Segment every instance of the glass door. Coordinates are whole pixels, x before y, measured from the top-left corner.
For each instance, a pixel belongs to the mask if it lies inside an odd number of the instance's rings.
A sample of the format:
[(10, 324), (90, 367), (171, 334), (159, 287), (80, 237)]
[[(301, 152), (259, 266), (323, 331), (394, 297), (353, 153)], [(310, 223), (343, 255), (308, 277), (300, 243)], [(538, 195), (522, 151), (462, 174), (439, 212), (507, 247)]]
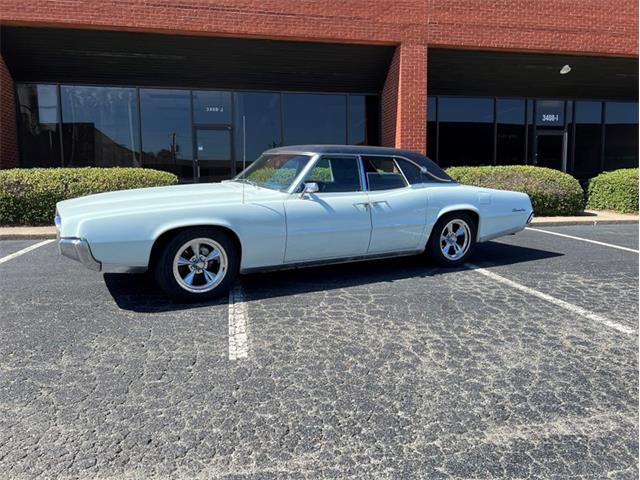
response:
[(232, 143), (231, 127), (194, 127), (195, 147), (195, 169), (196, 181), (203, 182), (215, 182), (230, 178), (233, 174), (232, 169)]
[(567, 135), (566, 131), (538, 131), (536, 135), (536, 152), (535, 157), (537, 166), (551, 168), (566, 172), (567, 164)]

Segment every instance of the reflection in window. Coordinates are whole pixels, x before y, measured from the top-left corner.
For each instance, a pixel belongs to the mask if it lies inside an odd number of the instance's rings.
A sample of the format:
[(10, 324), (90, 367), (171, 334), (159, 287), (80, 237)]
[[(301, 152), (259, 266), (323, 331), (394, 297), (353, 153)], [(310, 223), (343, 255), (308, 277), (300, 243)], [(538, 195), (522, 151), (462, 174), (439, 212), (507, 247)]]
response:
[(142, 160), (143, 166), (173, 172), (183, 180), (193, 179), (193, 151), (191, 121), (191, 105), (190, 92), (185, 90), (141, 89), (140, 94), (142, 141)]
[(231, 112), (231, 95), (229, 92), (209, 91), (193, 91), (193, 107), (194, 123), (199, 124), (218, 124), (223, 125), (230, 124), (232, 119)]
[(19, 148), (23, 160), (21, 166), (28, 167), (44, 167), (61, 166), (59, 126), (58, 128), (58, 106), (57, 85), (17, 85), (17, 93), (19, 108), (19, 123), (20, 139)]
[(65, 166), (138, 166), (138, 119), (135, 88), (72, 86), (61, 86), (62, 122), (64, 160)]
[(496, 163), (499, 165), (515, 165), (524, 163), (525, 147), (525, 101), (518, 99), (507, 99), (497, 98), (496, 103), (497, 139), (496, 152)]
[(612, 170), (620, 168), (629, 168), (638, 166), (638, 149), (639, 145), (638, 138), (638, 103), (634, 102), (606, 102), (605, 109), (605, 170)]
[(427, 156), (437, 161), (437, 97), (429, 96), (427, 103)]
[(346, 144), (346, 95), (341, 95), (288, 93), (282, 95), (284, 145), (313, 144)]
[(440, 166), (463, 165), (489, 165), (493, 163), (493, 140), (494, 105), (493, 98), (451, 97), (439, 97), (438, 112), (440, 125), (439, 136), (438, 160)]
[[(235, 150), (237, 170), (241, 170), (243, 158), (246, 158), (247, 165), (255, 160), (266, 150), (280, 146), (282, 142), (280, 93), (247, 92), (235, 93), (235, 125), (234, 132)], [(243, 154), (243, 116), (245, 120), (246, 157)]]
[(576, 177), (581, 178), (588, 178), (596, 175), (600, 169), (602, 129), (602, 102), (588, 101), (576, 101), (575, 106), (575, 147), (573, 161), (573, 172)]
[(206, 181), (210, 182), (224, 180), (231, 178), (236, 173), (231, 171), (231, 133), (229, 127), (208, 128), (200, 127), (196, 129), (196, 156), (198, 160), (198, 167), (199, 181)]

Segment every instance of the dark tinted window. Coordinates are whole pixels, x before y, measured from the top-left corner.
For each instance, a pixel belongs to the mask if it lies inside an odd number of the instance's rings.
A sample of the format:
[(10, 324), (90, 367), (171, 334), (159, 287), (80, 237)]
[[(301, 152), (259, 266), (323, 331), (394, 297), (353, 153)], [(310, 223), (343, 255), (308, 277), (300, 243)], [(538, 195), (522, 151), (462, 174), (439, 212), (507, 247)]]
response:
[(323, 157), (317, 163), (307, 177), (305, 181), (318, 183), (319, 191), (327, 193), (334, 192), (353, 192), (362, 190), (360, 183), (360, 174), (358, 164), (358, 159), (355, 157)]
[(575, 147), (573, 161), (573, 174), (580, 178), (588, 178), (597, 174), (600, 168), (602, 130), (602, 102), (584, 101), (576, 101), (575, 106)]
[(138, 118), (136, 90), (132, 88), (73, 86), (61, 86), (62, 120), (64, 157), (65, 165), (74, 166), (139, 166)]
[[(236, 163), (240, 171), (243, 159), (246, 158), (247, 165), (255, 160), (266, 150), (280, 146), (282, 139), (280, 93), (245, 92), (235, 93), (235, 122), (234, 131)], [(245, 121), (245, 129), (246, 157), (243, 156), (243, 116)]]
[(427, 103), (427, 155), (433, 159), (437, 159), (437, 125), (436, 121), (437, 117), (437, 98), (429, 95)]
[(524, 163), (525, 149), (525, 101), (518, 99), (505, 99), (497, 98), (496, 103), (497, 139), (496, 150), (496, 163), (500, 165), (511, 165)]
[(310, 144), (346, 144), (346, 95), (295, 94), (294, 93), (283, 94), (283, 132), (285, 145)]
[(536, 124), (540, 127), (562, 127), (564, 124), (564, 108), (565, 102), (560, 100), (538, 100), (536, 103)]
[(413, 184), (425, 182), (425, 181), (419, 167), (413, 163), (406, 160), (399, 158), (395, 158), (396, 162), (401, 169), (409, 183)]
[(393, 157), (369, 157), (362, 157), (365, 174), (367, 181), (368, 189), (372, 191), (402, 188), (407, 185), (401, 171), (395, 161)]
[(193, 153), (190, 92), (186, 90), (140, 89), (143, 165), (147, 167), (170, 171), (187, 180), (193, 177)]
[(231, 110), (231, 95), (229, 92), (209, 91), (193, 91), (193, 108), (194, 122), (200, 124), (230, 124), (232, 119)]
[(605, 170), (612, 170), (620, 168), (638, 167), (638, 103), (628, 102), (606, 102), (605, 109)]
[(494, 103), (492, 98), (452, 97), (440, 97), (438, 104), (438, 116), (440, 123), (438, 144), (438, 162), (441, 166), (462, 165), (487, 165), (493, 163), (493, 139)]
[(17, 92), (19, 107), (18, 126), (20, 134), (19, 148), (22, 159), (21, 165), (27, 167), (61, 167), (60, 142), (60, 136), (58, 121), (58, 102), (57, 85), (17, 85)]

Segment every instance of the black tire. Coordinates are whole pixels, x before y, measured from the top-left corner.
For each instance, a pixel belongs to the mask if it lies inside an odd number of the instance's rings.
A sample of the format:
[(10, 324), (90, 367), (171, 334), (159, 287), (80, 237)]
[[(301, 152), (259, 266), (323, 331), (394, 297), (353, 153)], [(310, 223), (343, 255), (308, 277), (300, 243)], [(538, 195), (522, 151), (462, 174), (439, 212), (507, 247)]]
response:
[[(240, 262), (239, 252), (236, 244), (227, 233), (214, 228), (200, 227), (194, 227), (179, 232), (166, 242), (159, 254), (153, 267), (156, 281), (161, 289), (172, 299), (179, 302), (203, 302), (223, 295), (228, 292), (238, 274)], [(186, 244), (197, 239), (202, 239), (198, 254), (201, 258), (206, 256), (214, 250), (219, 251), (217, 259), (176, 266), (177, 275), (182, 279), (182, 285), (174, 273), (174, 264), (184, 263), (185, 259), (190, 262), (189, 256), (194, 257), (193, 248), (184, 249)], [(226, 271), (218, 282), (210, 282), (210, 278), (215, 275), (216, 280), (222, 264), (226, 262)], [(187, 290), (189, 286), (186, 280), (193, 273), (190, 278), (192, 282), (191, 290)], [(179, 250), (187, 256), (180, 255), (183, 260), (178, 258)], [(209, 282), (213, 287), (208, 287)], [(207, 244), (205, 240), (212, 242)]]
[[(470, 256), (476, 244), (477, 226), (475, 221), (469, 214), (462, 212), (453, 212), (444, 215), (437, 221), (431, 233), (426, 252), (435, 263), (444, 267), (456, 267), (464, 263)], [(460, 248), (462, 253), (458, 258), (451, 258), (457, 254), (454, 244), (448, 245), (448, 241), (441, 241), (441, 237), (447, 227), (453, 221), (454, 228), (459, 232), (459, 228), (465, 225), (467, 230), (465, 234), (468, 235), (468, 244), (465, 244), (457, 235), (455, 241)], [(444, 253), (448, 251), (448, 255)]]

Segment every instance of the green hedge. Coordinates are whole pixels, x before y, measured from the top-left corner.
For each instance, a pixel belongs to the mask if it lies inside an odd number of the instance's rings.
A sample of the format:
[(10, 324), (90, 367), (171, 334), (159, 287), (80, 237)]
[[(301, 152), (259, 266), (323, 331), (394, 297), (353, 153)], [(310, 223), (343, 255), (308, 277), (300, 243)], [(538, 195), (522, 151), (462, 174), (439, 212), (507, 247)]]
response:
[(569, 175), (560, 171), (552, 169), (532, 166), (483, 166), (481, 167), (452, 167), (446, 170), (449, 175), (460, 183), (483, 187), (524, 192), (530, 195), (535, 215), (540, 216), (573, 215), (583, 211), (585, 206), (584, 193), (578, 181)]
[(56, 202), (63, 200), (96, 193), (137, 188), (177, 184), (177, 177), (170, 173), (140, 168), (98, 168), (89, 167), (85, 168), (44, 168), (0, 170), (0, 225), (52, 225)]
[(625, 213), (637, 213), (639, 208), (639, 168), (631, 168), (629, 169), (621, 169), (609, 172), (602, 173), (590, 180), (587, 187), (587, 208), (613, 210)]

